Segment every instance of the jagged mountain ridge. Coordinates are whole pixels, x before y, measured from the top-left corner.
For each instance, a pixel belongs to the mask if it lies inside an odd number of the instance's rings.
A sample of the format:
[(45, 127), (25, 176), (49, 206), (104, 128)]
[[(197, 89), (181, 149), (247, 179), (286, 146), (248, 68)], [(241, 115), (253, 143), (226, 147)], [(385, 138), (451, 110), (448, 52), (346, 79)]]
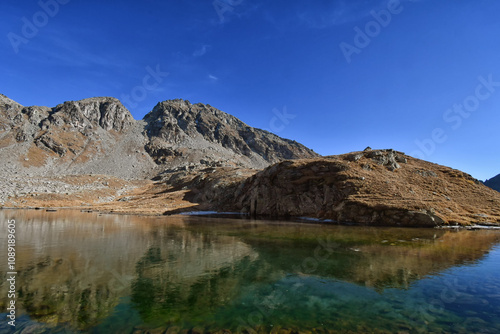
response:
[(321, 157), (298, 143), (280, 138), (265, 131), (252, 128), (232, 116), (210, 106), (181, 100), (162, 101), (140, 121), (135, 121), (127, 110), (118, 100), (111, 98), (96, 98), (66, 102), (53, 108), (33, 106), (25, 107), (0, 95), (0, 158), (7, 163), (0, 164), (0, 182), (3, 190), (0, 194), (0, 206), (15, 207), (88, 207), (111, 211), (173, 214), (189, 210), (242, 212), (257, 216), (286, 217), (309, 217), (341, 222), (375, 225), (431, 226), (453, 224), (500, 224), (500, 195), (469, 175), (453, 169), (410, 157), (393, 150), (370, 150), (329, 157)]
[(90, 98), (78, 101), (67, 101), (53, 108), (35, 106), (25, 107), (1, 94), (0, 99), (0, 157), (11, 163), (3, 168), (3, 172), (26, 173), (30, 175), (93, 174), (105, 174), (125, 178), (148, 178), (164, 171), (201, 166), (236, 166), (248, 168), (263, 168), (280, 160), (319, 156), (313, 151), (294, 141), (283, 139), (268, 132), (250, 127), (233, 116), (201, 103), (193, 105), (185, 100), (169, 100), (160, 103), (141, 120), (136, 121), (119, 100), (109, 97)]
[(46, 176), (77, 174), (104, 174), (127, 178), (139, 178), (148, 176), (155, 168), (155, 164), (146, 154), (144, 150), (146, 139), (142, 136), (143, 126), (133, 119), (130, 113), (117, 99), (105, 97), (91, 98), (78, 101), (67, 101), (52, 108), (36, 106), (24, 107), (2, 95), (0, 106), (0, 158), (10, 162), (0, 167), (0, 173), (9, 175)]
[[(177, 99), (158, 103), (153, 110), (142, 119), (147, 123), (146, 132), (150, 140), (146, 148), (149, 154), (159, 163), (165, 161), (174, 160), (179, 157), (193, 161), (199, 160), (199, 151), (205, 152), (209, 155), (219, 156), (226, 160), (218, 162), (225, 164), (237, 161), (243, 158), (251, 161), (250, 166), (262, 168), (285, 159), (291, 159), (308, 156), (310, 157), (317, 156), (313, 151), (294, 141), (281, 138), (269, 132), (251, 127), (235, 117), (219, 110), (209, 105), (199, 103), (194, 105), (187, 101)], [(239, 166), (245, 166), (249, 163), (244, 163)]]
[(498, 174), (498, 175), (492, 178), (485, 181), (484, 184), (489, 187), (495, 190), (500, 192), (500, 174)]

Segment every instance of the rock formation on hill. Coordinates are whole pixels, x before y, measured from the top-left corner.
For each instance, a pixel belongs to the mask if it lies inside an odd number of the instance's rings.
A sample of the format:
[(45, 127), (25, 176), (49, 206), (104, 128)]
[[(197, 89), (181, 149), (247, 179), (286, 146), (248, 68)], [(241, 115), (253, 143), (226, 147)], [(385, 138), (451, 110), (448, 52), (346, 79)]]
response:
[(263, 168), (282, 159), (304, 158), (318, 156), (313, 151), (294, 141), (283, 139), (268, 132), (250, 127), (236, 118), (210, 106), (201, 104), (192, 105), (188, 101), (173, 100), (160, 103), (141, 121), (135, 121), (128, 110), (116, 99), (107, 97), (91, 98), (78, 101), (68, 101), (53, 108), (33, 106), (26, 108), (2, 95), (0, 99), (0, 159), (11, 162), (1, 167), (0, 173), (9, 175), (16, 174), (36, 175), (104, 174), (127, 179), (139, 179), (150, 178), (162, 172), (182, 168), (196, 168), (202, 166), (237, 166), (249, 168)]
[(237, 118), (208, 105), (200, 103), (193, 105), (187, 101), (178, 99), (158, 103), (151, 112), (144, 117), (146, 124), (146, 133), (149, 139), (146, 149), (150, 156), (159, 164), (171, 164), (178, 165), (183, 162), (198, 163), (214, 166), (235, 166), (255, 168), (263, 168), (284, 159), (292, 159), (319, 156), (313, 151), (294, 141), (281, 138), (269, 132), (248, 126)]
[(485, 181), (484, 184), (489, 187), (499, 192), (500, 192), (500, 174), (492, 178)]
[(131, 113), (115, 98), (91, 98), (79, 101), (69, 101), (52, 108), (35, 106), (24, 107), (2, 95), (0, 107), (0, 158), (10, 163), (0, 166), (0, 174), (28, 176), (46, 176), (80, 174), (107, 174), (125, 178), (146, 177), (156, 168), (153, 160), (146, 155), (144, 149), (146, 138), (142, 136), (143, 126), (132, 118)]
[(193, 178), (185, 178), (186, 183), (175, 181), (181, 186), (193, 190), (186, 197), (198, 202), (203, 210), (221, 210), (241, 212), (256, 216), (283, 218), (309, 217), (336, 222), (375, 225), (418, 226), (433, 226), (453, 224), (500, 224), (500, 194), (490, 189), (469, 175), (460, 171), (407, 156), (402, 153), (390, 150), (370, 150), (334, 156), (279, 162), (249, 177), (244, 175), (238, 179), (230, 179), (211, 171)]

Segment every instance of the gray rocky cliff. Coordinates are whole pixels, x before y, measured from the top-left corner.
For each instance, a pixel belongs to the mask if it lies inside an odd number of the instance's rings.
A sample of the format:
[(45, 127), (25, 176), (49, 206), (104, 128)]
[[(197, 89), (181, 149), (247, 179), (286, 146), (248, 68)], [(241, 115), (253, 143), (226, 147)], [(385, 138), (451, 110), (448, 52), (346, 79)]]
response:
[(0, 94), (0, 158), (10, 161), (9, 166), (0, 166), (0, 173), (14, 172), (27, 175), (104, 174), (125, 178), (150, 178), (161, 173), (167, 173), (173, 169), (217, 166), (255, 168), (261, 169), (284, 159), (305, 158), (318, 156), (313, 151), (294, 141), (281, 138), (268, 132), (250, 127), (233, 116), (207, 105), (199, 103), (194, 105), (185, 100), (171, 100), (160, 103), (140, 121), (136, 121), (119, 100), (111, 97), (98, 97), (75, 101), (67, 101), (53, 108), (38, 106), (26, 107)]
[(59, 125), (66, 124), (71, 124), (75, 127), (84, 128), (88, 126), (98, 126), (107, 131), (113, 130), (118, 131), (123, 131), (130, 127), (135, 121), (130, 113), (122, 104), (119, 100), (109, 97), (97, 97), (95, 98), (90, 98), (78, 101), (68, 101), (55, 107), (50, 119), (51, 123)]
[(223, 165), (234, 161), (238, 166), (261, 168), (285, 159), (308, 158), (318, 156), (315, 152), (294, 141), (279, 137), (269, 132), (251, 127), (234, 117), (209, 105), (201, 104), (192, 104), (188, 101), (178, 99), (161, 102), (148, 114), (143, 119), (147, 123), (146, 133), (150, 140), (147, 151), (159, 163), (164, 163), (177, 157), (183, 157), (193, 161), (197, 159), (192, 153), (197, 150), (205, 153), (201, 159), (208, 162)]

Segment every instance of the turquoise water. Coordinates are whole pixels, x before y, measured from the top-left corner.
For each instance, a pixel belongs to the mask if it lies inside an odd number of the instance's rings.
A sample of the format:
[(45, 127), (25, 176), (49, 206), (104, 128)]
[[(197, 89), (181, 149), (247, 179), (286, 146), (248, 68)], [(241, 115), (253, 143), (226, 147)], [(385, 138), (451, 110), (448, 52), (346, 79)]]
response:
[[(496, 231), (451, 231), (420, 229), (353, 227), (269, 221), (236, 220), (200, 217), (137, 217), (63, 211), (56, 212), (0, 210), (0, 229), (6, 230), (7, 219), (16, 219), (17, 315), (15, 329), (7, 324), (6, 313), (1, 314), (0, 333), (256, 333), (500, 333), (500, 233)], [(0, 307), (4, 313), (8, 303), (6, 277), (7, 258), (0, 257)], [(6, 248), (6, 234), (0, 235), (0, 248)]]

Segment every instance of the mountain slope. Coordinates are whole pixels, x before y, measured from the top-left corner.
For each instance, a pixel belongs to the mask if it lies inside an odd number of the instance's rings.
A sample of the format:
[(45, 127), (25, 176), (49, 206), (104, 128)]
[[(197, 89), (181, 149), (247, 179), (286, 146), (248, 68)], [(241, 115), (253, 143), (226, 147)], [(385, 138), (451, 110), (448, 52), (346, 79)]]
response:
[(69, 101), (52, 108), (35, 106), (25, 107), (3, 96), (0, 106), (0, 158), (10, 163), (2, 166), (0, 171), (9, 174), (24, 174), (28, 176), (44, 175), (95, 174), (107, 174), (125, 178), (144, 177), (150, 174), (156, 165), (143, 151), (146, 140), (142, 134), (143, 126), (135, 121), (128, 110), (115, 98), (91, 98), (79, 101)]
[(300, 144), (248, 126), (236, 118), (208, 105), (191, 103), (183, 100), (162, 101), (140, 121), (135, 121), (127, 110), (118, 100), (105, 97), (66, 102), (53, 108), (33, 106), (25, 107), (0, 94), (0, 160), (8, 162), (0, 165), (0, 206), (17, 207), (42, 206), (65, 206), (134, 213), (169, 214), (187, 210), (237, 211), (255, 216), (278, 217), (307, 217), (337, 222), (378, 225), (428, 226), (477, 223), (500, 225), (500, 194), (463, 172), (410, 157), (393, 150), (367, 150), (323, 158)]
[(162, 164), (181, 160), (193, 163), (200, 162), (207, 165), (251, 167), (256, 168), (263, 168), (273, 163), (286, 159), (306, 158), (319, 156), (313, 151), (294, 141), (281, 138), (269, 132), (250, 127), (235, 117), (230, 115), (211, 106), (200, 103), (194, 105), (185, 100), (170, 100), (159, 103), (143, 120), (147, 123), (146, 132), (150, 140), (146, 149), (156, 162)]
[(499, 192), (500, 192), (500, 174), (490, 179), (485, 181), (484, 184), (489, 187)]
[(286, 161), (275, 164), (249, 177), (231, 178), (211, 171), (193, 178), (185, 177), (186, 182), (182, 183), (177, 180), (178, 186), (191, 189), (191, 193), (184, 196), (200, 204), (200, 210), (220, 210), (241, 212), (256, 216), (283, 218), (294, 217), (307, 217), (331, 220), (335, 222), (354, 223), (374, 225), (419, 226), (432, 226), (452, 224), (490, 223), (500, 225), (500, 194), (489, 188), (467, 174), (457, 170), (410, 157), (393, 150), (369, 150), (336, 156)]
[(282, 159), (304, 158), (318, 156), (313, 151), (293, 141), (283, 139), (268, 132), (250, 127), (234, 117), (207, 105), (200, 104), (192, 105), (187, 101), (177, 100), (161, 102), (141, 121), (134, 120), (128, 110), (116, 99), (108, 97), (91, 98), (78, 101), (69, 101), (52, 108), (35, 106), (25, 107), (1, 94), (0, 99), (0, 158), (10, 163), (0, 167), (0, 172), (7, 175), (14, 173), (34, 176), (39, 175), (104, 174), (129, 179), (150, 178), (162, 172), (180, 168), (198, 168), (204, 166), (237, 166), (249, 168), (263, 168)]

